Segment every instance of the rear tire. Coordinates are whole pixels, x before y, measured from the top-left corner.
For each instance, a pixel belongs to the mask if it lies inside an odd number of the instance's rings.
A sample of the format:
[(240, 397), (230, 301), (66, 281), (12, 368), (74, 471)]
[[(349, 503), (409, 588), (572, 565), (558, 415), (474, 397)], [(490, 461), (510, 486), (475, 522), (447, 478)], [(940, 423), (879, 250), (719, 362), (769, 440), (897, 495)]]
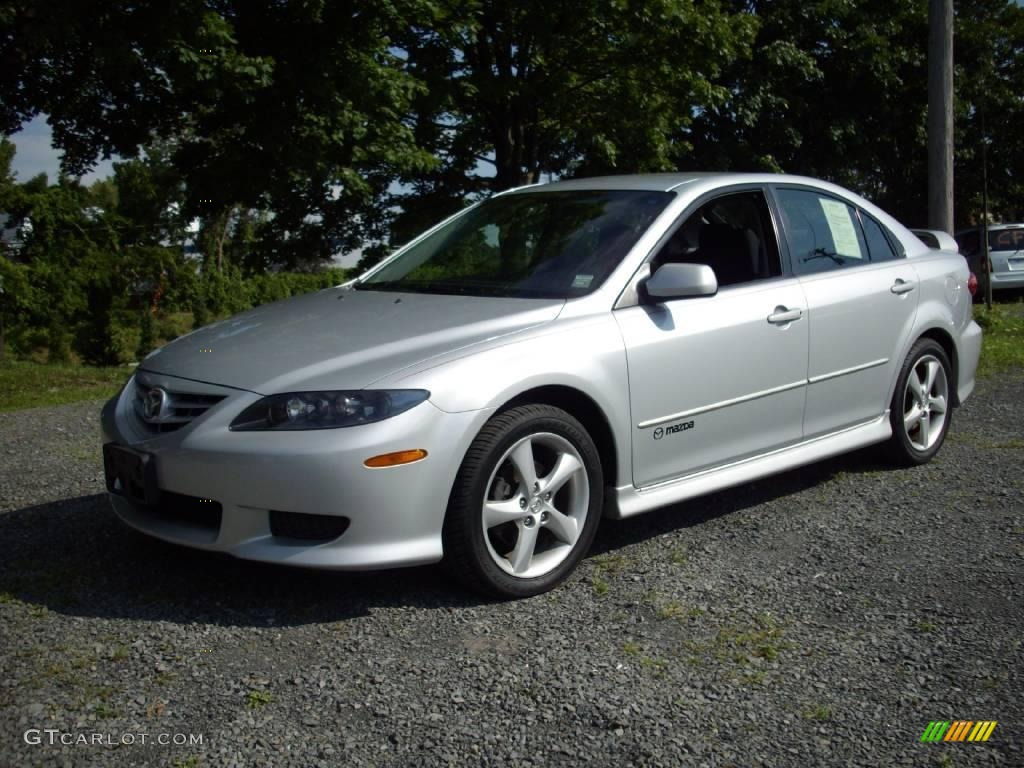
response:
[(886, 447), (889, 458), (900, 466), (914, 466), (926, 463), (932, 459), (943, 444), (951, 422), (952, 410), (951, 365), (943, 348), (933, 340), (925, 338), (915, 343), (903, 364), (890, 405), (890, 419), (893, 433)]
[(591, 546), (603, 506), (603, 478), (599, 454), (587, 430), (567, 412), (548, 405), (522, 405), (497, 414), (483, 427), (465, 456), (451, 493), (443, 531), (444, 567), (462, 584), (492, 596), (515, 598), (533, 596), (552, 589), (565, 580)]

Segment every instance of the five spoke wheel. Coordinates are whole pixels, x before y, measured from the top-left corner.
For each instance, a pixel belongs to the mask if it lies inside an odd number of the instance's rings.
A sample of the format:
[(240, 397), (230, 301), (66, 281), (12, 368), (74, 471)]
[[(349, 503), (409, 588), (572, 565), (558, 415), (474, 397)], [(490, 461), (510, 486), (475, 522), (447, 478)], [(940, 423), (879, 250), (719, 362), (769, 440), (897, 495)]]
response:
[(914, 365), (907, 379), (904, 396), (903, 423), (907, 437), (914, 447), (922, 451), (928, 451), (942, 436), (945, 423), (948, 404), (948, 382), (944, 365), (933, 355), (924, 355)]
[(916, 466), (930, 461), (940, 448), (950, 425), (955, 395), (950, 383), (955, 379), (946, 351), (935, 339), (927, 338), (918, 339), (903, 362), (892, 398), (889, 412), (892, 435), (886, 446), (889, 457), (898, 464), (905, 466)]
[(589, 485), (586, 469), (578, 450), (564, 437), (551, 433), (535, 433), (521, 439), (507, 450), (492, 473), (483, 505), (482, 521), (488, 550), (495, 563), (504, 571), (514, 576), (529, 578), (549, 573), (566, 558), (578, 540), (589, 505)]
[(506, 597), (526, 597), (548, 591), (566, 579), (591, 546), (603, 508), (604, 479), (601, 459), (593, 438), (579, 420), (560, 408), (546, 404), (522, 404), (497, 413), (484, 426), (465, 455), (453, 488), (443, 530), (446, 569), (464, 583), (488, 594)]

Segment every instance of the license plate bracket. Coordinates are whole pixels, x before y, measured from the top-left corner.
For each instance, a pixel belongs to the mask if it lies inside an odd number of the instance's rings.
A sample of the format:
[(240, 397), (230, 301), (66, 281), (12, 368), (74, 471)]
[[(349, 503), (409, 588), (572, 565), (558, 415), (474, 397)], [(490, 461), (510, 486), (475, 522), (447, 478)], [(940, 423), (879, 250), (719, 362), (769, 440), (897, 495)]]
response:
[(106, 483), (108, 491), (147, 506), (156, 506), (159, 500), (160, 491), (157, 483), (156, 464), (154, 455), (111, 443), (103, 445), (104, 466)]

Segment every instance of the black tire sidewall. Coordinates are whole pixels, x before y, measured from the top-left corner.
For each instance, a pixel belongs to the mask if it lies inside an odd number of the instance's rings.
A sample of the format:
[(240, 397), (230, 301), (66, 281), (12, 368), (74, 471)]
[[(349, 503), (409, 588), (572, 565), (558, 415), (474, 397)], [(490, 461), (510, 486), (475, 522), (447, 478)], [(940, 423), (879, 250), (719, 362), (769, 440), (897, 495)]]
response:
[[(527, 597), (548, 591), (566, 579), (589, 549), (600, 521), (603, 503), (603, 479), (600, 457), (591, 436), (576, 419), (561, 409), (544, 405), (527, 405), (507, 410), (495, 416), (481, 431), (468, 452), (453, 489), (445, 526), (445, 543), (446, 559), (451, 548), (462, 554), (455, 559), (462, 572), (455, 575), (487, 593), (504, 597)], [(587, 472), (589, 488), (589, 505), (583, 531), (567, 558), (550, 572), (542, 576), (527, 579), (514, 577), (503, 570), (494, 562), (488, 549), (481, 517), (487, 486), (498, 462), (515, 443), (530, 435), (545, 432), (555, 434), (569, 441), (580, 454)], [(449, 520), (453, 515), (462, 518)]]
[[(904, 361), (890, 405), (890, 421), (893, 433), (890, 443), (891, 454), (898, 462), (912, 466), (927, 463), (937, 454), (944, 442), (952, 421), (954, 392), (956, 384), (953, 380), (952, 367), (945, 351), (938, 343), (930, 339), (921, 339), (914, 344)], [(946, 416), (939, 439), (929, 449), (922, 451), (916, 448), (910, 441), (903, 424), (903, 410), (906, 387), (910, 374), (919, 361), (926, 355), (934, 356), (942, 365), (947, 379), (948, 391)]]

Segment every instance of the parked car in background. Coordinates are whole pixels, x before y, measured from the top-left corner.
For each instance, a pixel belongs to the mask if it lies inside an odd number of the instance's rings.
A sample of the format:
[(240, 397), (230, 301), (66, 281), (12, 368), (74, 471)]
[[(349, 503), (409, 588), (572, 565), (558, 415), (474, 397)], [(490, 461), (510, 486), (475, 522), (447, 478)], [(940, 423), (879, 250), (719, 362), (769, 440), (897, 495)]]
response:
[(251, 559), (314, 568), (361, 569), (441, 562), (464, 583), (495, 595), (521, 597), (547, 591), (565, 579), (590, 547), (601, 516), (628, 517), (872, 444), (883, 444), (892, 460), (911, 466), (929, 461), (941, 447), (954, 410), (973, 390), (982, 332), (972, 319), (967, 262), (955, 251), (930, 249), (891, 216), (846, 189), (808, 177), (733, 173), (644, 175), (571, 180), (510, 190), (468, 208), (427, 232), (351, 283), (261, 307), (191, 333), (150, 354), (102, 414), (105, 474), (114, 510), (128, 525), (167, 541)]
[[(1024, 288), (1024, 224), (993, 224), (988, 227), (989, 251), (992, 290)], [(982, 274), (986, 271), (983, 267), (982, 228), (977, 227), (956, 232), (955, 238), (971, 269), (976, 274)]]

